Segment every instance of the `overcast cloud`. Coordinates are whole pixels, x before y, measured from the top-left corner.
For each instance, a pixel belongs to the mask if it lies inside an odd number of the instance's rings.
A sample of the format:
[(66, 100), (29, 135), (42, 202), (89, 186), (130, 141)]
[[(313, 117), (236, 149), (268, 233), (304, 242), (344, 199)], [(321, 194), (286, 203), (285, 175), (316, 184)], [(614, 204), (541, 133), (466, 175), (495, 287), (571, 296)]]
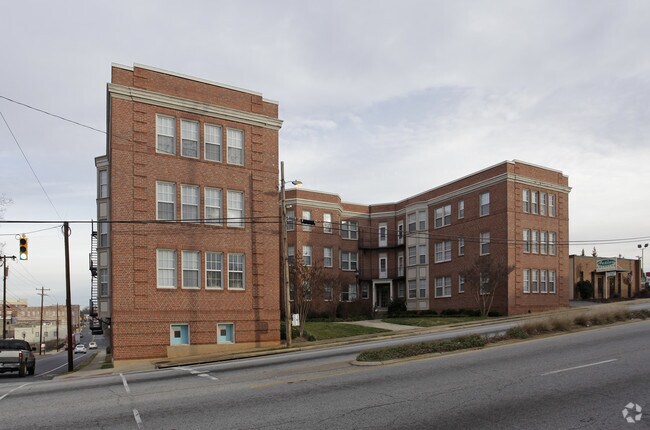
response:
[[(307, 188), (339, 194), (346, 201), (364, 203), (397, 201), (503, 161), (517, 159), (560, 170), (569, 177), (571, 253), (598, 251), (599, 255), (638, 257), (637, 244), (650, 241), (647, 163), (650, 158), (650, 56), (650, 3), (637, 1), (312, 1), (93, 1), (4, 1), (0, 6), (0, 40), (1, 46), (0, 95), (105, 131), (106, 84), (110, 79), (110, 63), (146, 65), (260, 92), (267, 98), (279, 101), (281, 119), (280, 150), (287, 179), (300, 178)], [(96, 217), (94, 157), (105, 154), (105, 134), (42, 114), (0, 97), (0, 193), (15, 200), (5, 211), (4, 220), (89, 220)], [(0, 229), (5, 255), (18, 254), (16, 233), (30, 233), (30, 260), (10, 263), (9, 298), (28, 298), (32, 306), (38, 304), (37, 287), (50, 288), (46, 303), (65, 302), (63, 237), (56, 224), (2, 224)], [(90, 288), (88, 261), (91, 226), (73, 223), (71, 241), (73, 303), (87, 305)], [(52, 207), (23, 157), (14, 136), (51, 199)]]

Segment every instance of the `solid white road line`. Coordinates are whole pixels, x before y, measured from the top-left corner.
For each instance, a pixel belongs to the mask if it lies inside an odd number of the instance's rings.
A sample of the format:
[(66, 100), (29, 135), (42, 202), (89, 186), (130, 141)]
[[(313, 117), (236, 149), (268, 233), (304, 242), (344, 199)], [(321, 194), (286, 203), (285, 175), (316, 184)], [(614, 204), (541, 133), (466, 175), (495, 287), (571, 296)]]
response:
[(122, 380), (123, 384), (125, 388), (126, 392), (130, 394), (131, 393), (126, 380), (125, 376), (121, 373), (120, 372), (120, 376)]
[(138, 409), (133, 409), (133, 413), (138, 429), (143, 429), (143, 424), (138, 411), (136, 410)]
[(569, 368), (552, 371), (541, 374), (541, 376), (545, 376), (553, 374), (574, 370), (597, 365), (604, 364), (612, 362), (617, 361), (617, 359), (612, 359), (608, 360), (598, 362), (582, 365)]
[(4, 399), (6, 397), (13, 392), (30, 384), (31, 383), (26, 383), (24, 384), (19, 386), (11, 390), (5, 394), (1, 396), (0, 397), (0, 401)]

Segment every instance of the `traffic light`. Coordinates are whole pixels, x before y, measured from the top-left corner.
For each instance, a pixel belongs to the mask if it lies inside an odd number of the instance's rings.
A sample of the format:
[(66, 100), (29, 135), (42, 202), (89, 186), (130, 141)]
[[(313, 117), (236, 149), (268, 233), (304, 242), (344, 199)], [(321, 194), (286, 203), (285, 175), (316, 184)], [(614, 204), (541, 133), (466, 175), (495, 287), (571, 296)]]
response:
[(22, 260), (28, 260), (28, 240), (26, 236), (22, 235), (19, 239), (19, 245), (20, 243), (19, 252), (19, 259)]

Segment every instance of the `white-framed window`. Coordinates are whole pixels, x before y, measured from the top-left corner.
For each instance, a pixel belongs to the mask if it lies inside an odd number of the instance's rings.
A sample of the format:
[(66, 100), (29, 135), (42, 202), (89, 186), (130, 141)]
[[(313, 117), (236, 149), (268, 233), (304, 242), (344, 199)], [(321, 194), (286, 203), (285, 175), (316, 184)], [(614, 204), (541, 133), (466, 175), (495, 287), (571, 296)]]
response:
[(490, 253), (490, 232), (481, 232), (479, 237), (480, 241), (480, 255), (486, 255)]
[(479, 197), (480, 209), (480, 216), (484, 216), (489, 215), (490, 211), (490, 193), (488, 192), (484, 192), (486, 193), (481, 193)]
[(523, 293), (530, 293), (530, 270), (528, 269), (524, 269), (523, 272)]
[(426, 264), (427, 262), (427, 245), (425, 244), (421, 244), (423, 245), (418, 245), (418, 264)]
[(181, 219), (185, 221), (198, 222), (199, 218), (199, 187), (191, 185), (181, 185)]
[(286, 211), (287, 221), (286, 219), (287, 225), (287, 231), (291, 231), (295, 230), (295, 211), (293, 210), (288, 210)]
[(324, 213), (323, 216), (323, 232), (326, 233), (332, 233), (332, 217), (331, 213)]
[(157, 220), (172, 220), (176, 219), (176, 186), (174, 183), (162, 182), (157, 182), (156, 184), (157, 192), (156, 190), (157, 198)]
[(198, 251), (190, 251), (182, 250), (182, 288), (200, 288), (200, 256)]
[(463, 219), (465, 214), (465, 209), (464, 200), (462, 200), (458, 202), (458, 219)]
[(104, 198), (108, 197), (108, 171), (106, 170), (100, 170), (98, 174), (99, 176), (99, 198)]
[(368, 299), (369, 297), (369, 286), (367, 283), (363, 283), (361, 286), (361, 298), (364, 299)]
[(398, 298), (405, 298), (405, 293), (406, 295), (405, 288), (406, 287), (404, 283), (404, 282), (400, 282), (398, 283), (397, 292)]
[(379, 236), (378, 238), (380, 247), (386, 247), (387, 245), (387, 224), (385, 223), (380, 223), (379, 226), (378, 232)]
[(416, 220), (416, 214), (417, 213), (414, 212), (407, 214), (407, 227), (408, 233), (412, 233), (416, 231), (416, 225), (417, 227)]
[(435, 298), (451, 297), (452, 289), (451, 276), (447, 276), (443, 277), (435, 277)]
[(109, 224), (106, 222), (101, 222), (101, 221), (97, 224), (99, 224), (99, 247), (108, 247), (109, 245), (108, 234), (109, 228)]
[(410, 246), (407, 248), (408, 260), (408, 265), (411, 266), (416, 265), (417, 261), (417, 247), (415, 246)]
[(540, 292), (543, 293), (547, 293), (547, 271), (545, 270), (540, 270)]
[(435, 210), (435, 228), (438, 228), (446, 226), (451, 225), (451, 205), (445, 205)]
[(245, 289), (245, 255), (242, 253), (235, 253), (231, 254), (228, 254), (228, 288), (230, 289), (241, 290)]
[(534, 214), (538, 214), (539, 211), (538, 206), (538, 191), (532, 191), (531, 196), (531, 212)]
[(490, 286), (490, 279), (488, 274), (479, 273), (480, 281), (480, 294), (482, 295), (489, 294), (491, 293)]
[(326, 301), (332, 301), (333, 299), (333, 289), (332, 285), (325, 285), (323, 288), (323, 300)]
[(235, 327), (233, 323), (217, 323), (217, 344), (231, 344), (235, 343)]
[(555, 271), (549, 271), (548, 274), (548, 292), (552, 294), (556, 294), (556, 275)]
[(217, 252), (206, 252), (205, 256), (206, 278), (206, 289), (223, 289), (223, 253)]
[(382, 253), (379, 257), (379, 278), (380, 278), (384, 279), (388, 277), (387, 260), (387, 255)]
[(358, 223), (355, 221), (341, 221), (341, 235), (342, 239), (357, 240), (358, 238)]
[(400, 221), (397, 226), (397, 239), (398, 245), (402, 245), (404, 242), (404, 225), (402, 221)]
[(418, 213), (418, 230), (421, 231), (427, 230), (427, 211), (425, 210), (419, 210)]
[(530, 253), (531, 251), (531, 237), (530, 230), (525, 228), (522, 232), (522, 238), (523, 252), (526, 253)]
[(555, 232), (550, 232), (549, 235), (548, 247), (548, 251), (549, 255), (556, 255), (556, 237), (557, 237)]
[(538, 293), (539, 291), (539, 272), (536, 268), (531, 270), (532, 280), (532, 293)]
[(419, 281), (418, 297), (422, 299), (428, 297), (428, 284), (427, 279), (423, 278), (420, 278)]
[(447, 261), (451, 261), (451, 241), (444, 241), (435, 243), (435, 263), (445, 262)]
[(403, 252), (399, 252), (398, 254), (397, 261), (397, 276), (399, 277), (403, 277), (404, 275), (404, 256)]
[(228, 164), (240, 165), (244, 165), (244, 134), (243, 130), (232, 129), (228, 128), (227, 131), (227, 160)]
[(546, 215), (547, 213), (547, 194), (544, 192), (540, 192), (540, 215)]
[(357, 265), (357, 252), (350, 252), (343, 251), (341, 254), (341, 270), (348, 271), (356, 271), (358, 266)]
[(98, 273), (99, 283), (100, 289), (99, 287), (100, 296), (103, 297), (107, 297), (110, 295), (108, 279), (108, 269), (102, 268), (104, 269), (99, 269)]
[(209, 124), (205, 124), (204, 131), (204, 138), (205, 142), (204, 149), (204, 158), (209, 161), (222, 162), (222, 128), (219, 126)]
[(303, 245), (302, 248), (302, 253), (303, 265), (307, 266), (311, 266), (312, 264), (312, 246), (310, 245)]
[(539, 231), (535, 230), (532, 230), (532, 242), (531, 251), (536, 254), (539, 253)]
[(522, 189), (522, 208), (523, 212), (528, 213), (530, 212), (530, 190), (526, 189)]
[(464, 293), (465, 291), (465, 278), (463, 275), (459, 275), (458, 278), (458, 292), (460, 293)]
[(548, 213), (549, 216), (554, 217), (556, 216), (556, 196), (553, 194), (549, 194), (549, 198)]
[(417, 298), (417, 281), (414, 279), (410, 279), (407, 281), (408, 293), (408, 297), (409, 299), (413, 299)]
[(547, 254), (548, 250), (548, 232), (544, 231), (540, 231), (540, 254)]
[(463, 256), (464, 254), (465, 246), (465, 242), (464, 238), (459, 238), (458, 241), (458, 254), (459, 256)]
[(183, 120), (181, 120), (181, 155), (186, 157), (197, 158), (199, 157), (199, 126), (198, 122)]
[[(312, 216), (311, 211), (307, 210), (302, 210), (302, 215), (301, 219), (304, 220), (310, 221), (312, 220)], [(306, 223), (302, 223), (302, 231), (308, 232), (312, 231), (312, 225)]]
[(329, 268), (333, 267), (333, 251), (331, 247), (324, 247), (324, 251), (323, 266)]
[(230, 227), (244, 227), (244, 192), (228, 190), (227, 195), (227, 210), (228, 216), (227, 225)]
[(157, 288), (176, 288), (177, 284), (176, 267), (176, 251), (168, 249), (157, 249)]
[(342, 289), (341, 296), (341, 301), (346, 302), (351, 302), (356, 300), (357, 298), (357, 285), (355, 284), (350, 284), (345, 287)]
[(287, 259), (289, 264), (291, 265), (295, 264), (295, 246), (291, 245), (290, 244), (287, 248)]
[(222, 191), (221, 189), (205, 187), (204, 190), (204, 202), (205, 206), (204, 211), (205, 215), (205, 223), (215, 224), (220, 225), (222, 224), (222, 215), (221, 211), (222, 205)]
[(157, 134), (156, 151), (160, 153), (175, 154), (175, 118), (161, 115), (156, 115), (156, 126)]

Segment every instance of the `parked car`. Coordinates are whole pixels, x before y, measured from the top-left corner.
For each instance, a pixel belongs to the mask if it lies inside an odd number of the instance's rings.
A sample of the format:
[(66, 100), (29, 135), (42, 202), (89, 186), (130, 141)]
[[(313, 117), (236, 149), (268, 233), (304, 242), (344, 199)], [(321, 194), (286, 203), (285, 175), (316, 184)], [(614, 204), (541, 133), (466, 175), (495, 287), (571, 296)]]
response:
[(87, 350), (84, 344), (79, 344), (75, 347), (74, 352), (75, 354), (79, 353), (83, 353), (83, 354), (87, 353)]
[(29, 343), (23, 340), (11, 339), (2, 339), (0, 342), (0, 373), (15, 371), (19, 372), (19, 376), (24, 377), (28, 373), (33, 376), (35, 372), (35, 358), (33, 354), (32, 349)]
[(89, 351), (91, 349), (97, 349), (97, 343), (95, 341), (91, 341), (88, 346)]

